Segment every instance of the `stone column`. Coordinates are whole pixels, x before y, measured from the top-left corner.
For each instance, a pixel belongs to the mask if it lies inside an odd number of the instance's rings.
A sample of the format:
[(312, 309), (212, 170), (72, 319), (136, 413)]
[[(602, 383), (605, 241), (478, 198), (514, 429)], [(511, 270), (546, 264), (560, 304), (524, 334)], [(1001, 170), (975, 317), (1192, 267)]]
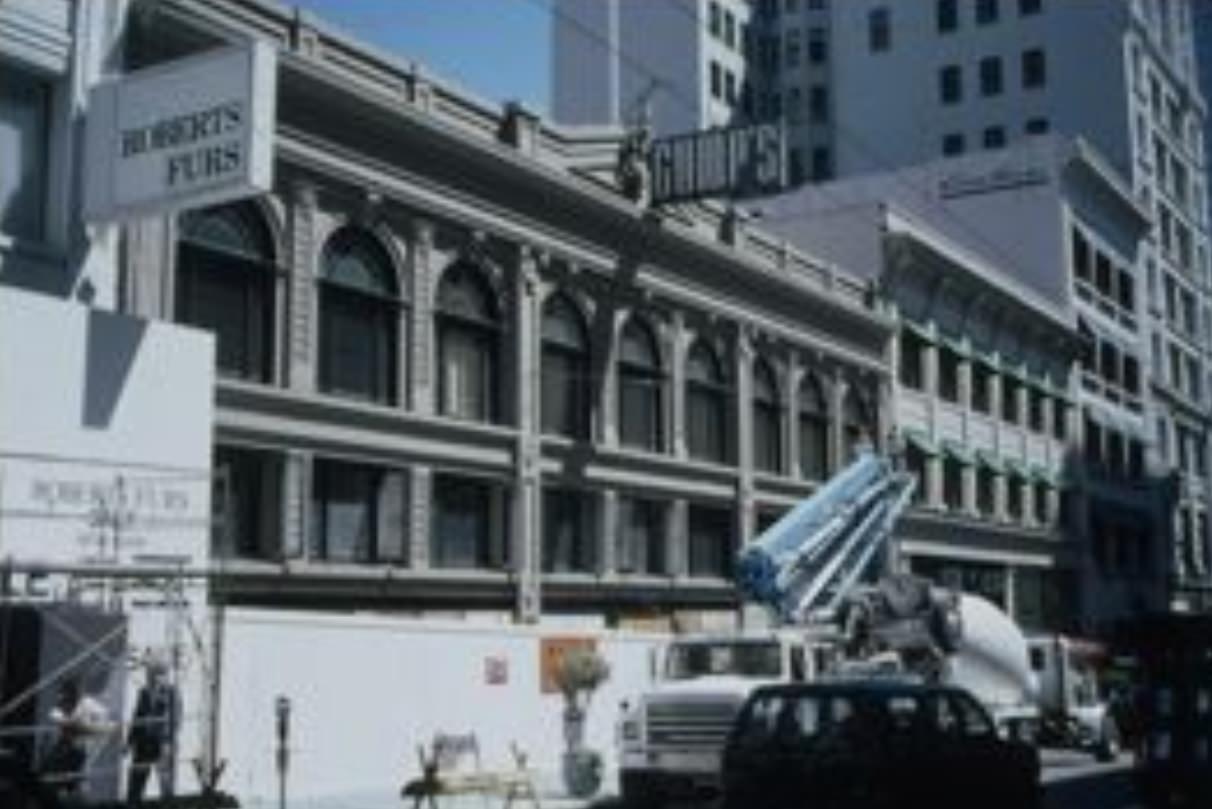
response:
[(1017, 568), (1012, 564), (1008, 564), (1005, 569), (1005, 590), (1006, 594), (1005, 605), (1005, 613), (1013, 619), (1017, 621), (1017, 602), (1015, 590), (1017, 575)]
[(923, 389), (930, 397), (937, 398), (938, 392), (939, 361), (938, 357), (939, 351), (937, 344), (933, 342), (924, 342), (922, 350), (922, 361), (923, 365), (922, 374)]
[[(613, 577), (618, 571), (617, 547), (618, 531), (618, 492), (613, 489), (604, 489), (599, 496), (599, 507), (597, 516), (599, 536), (598, 573), (607, 577)], [(642, 569), (642, 565), (636, 560), (636, 569)]]
[(1029, 410), (1029, 403), (1030, 393), (1029, 386), (1019, 379), (1017, 386), (1016, 395), (1016, 400), (1017, 422), (1023, 430), (1030, 431)]
[(803, 477), (800, 462), (800, 425), (798, 415), (798, 393), (804, 371), (798, 356), (793, 352), (789, 355), (783, 406), (786, 417), (785, 439), (783, 443), (786, 458), (788, 475), (797, 481)]
[(600, 440), (604, 447), (617, 447), (620, 442), (618, 396), (618, 362), (621, 334), (630, 312), (617, 310), (611, 311), (607, 310), (603, 313), (610, 318), (608, 338), (610, 343), (602, 348), (608, 354), (601, 368), (602, 382), (600, 392), (599, 411), (601, 415), (600, 422)]
[(754, 351), (751, 334), (743, 327), (737, 334), (734, 369), (736, 382), (734, 393), (735, 411), (734, 429), (736, 433), (736, 447), (738, 471), (738, 486), (736, 516), (739, 546), (743, 547), (750, 542), (754, 534), (755, 517), (754, 512), (754, 459), (753, 378)]
[(873, 437), (874, 446), (878, 452), (887, 453), (891, 451), (890, 439), (895, 423), (896, 418), (895, 411), (894, 384), (889, 377), (881, 377), (877, 383), (877, 408), (875, 428), (878, 434)]
[(940, 509), (944, 507), (943, 490), (944, 457), (940, 451), (926, 457), (925, 469), (926, 473), (926, 494), (925, 505), (932, 509)]
[(843, 407), (849, 387), (849, 383), (844, 378), (839, 369), (834, 376), (829, 406), (830, 410), (830, 428), (829, 469), (830, 473), (836, 473), (851, 460), (845, 456), (845, 437)]
[(158, 216), (131, 221), (124, 229), (125, 253), (120, 279), (119, 306), (122, 312), (138, 317), (159, 320), (174, 321), (176, 315), (172, 292), (176, 266), (176, 229), (173, 216)]
[(316, 289), (317, 264), (316, 223), (316, 189), (308, 183), (295, 183), (291, 191), (291, 202), (289, 212), (290, 254), (290, 272), (288, 298), (289, 317), (286, 330), (285, 374), (287, 386), (294, 391), (307, 392), (315, 390), (317, 378), (316, 347), (318, 330), (318, 309)]
[(688, 535), (688, 502), (684, 499), (679, 498), (670, 501), (666, 516), (666, 558), (669, 574), (676, 578), (685, 577), (688, 573), (689, 540)]
[(412, 313), (409, 346), (411, 370), (408, 395), (403, 398), (414, 412), (420, 415), (432, 414), (436, 408), (436, 353), (434, 345), (433, 288), (439, 272), (434, 245), (434, 225), (427, 220), (417, 219), (413, 221), (408, 253), (411, 282)]
[(424, 465), (415, 465), (410, 468), (409, 505), (409, 536), (410, 548), (409, 557), (410, 567), (417, 570), (428, 570), (431, 566), (431, 554), (433, 486), (433, 477), (431, 468)]
[(966, 410), (972, 410), (973, 366), (973, 361), (969, 355), (960, 355), (958, 361), (958, 400), (961, 407)]
[(281, 558), (286, 559), (308, 558), (310, 554), (309, 532), (313, 458), (310, 452), (294, 450), (285, 452), (282, 494), (282, 537)]
[(1013, 485), (1011, 482), (1011, 476), (1003, 472), (994, 476), (994, 519), (999, 522), (1007, 520), (1007, 509), (1009, 486)]
[(541, 450), (538, 413), (540, 376), (538, 372), (540, 329), (538, 260), (530, 248), (521, 247), (514, 276), (515, 338), (516, 384), (515, 408), (517, 427), (516, 462), (512, 537), (518, 589), (516, 611), (519, 622), (536, 622), (541, 615), (541, 475), (540, 470)]
[(671, 315), (669, 344), (670, 372), (669, 376), (671, 388), (670, 395), (672, 410), (672, 443), (671, 447), (674, 458), (685, 459), (688, 455), (686, 429), (686, 361), (688, 334), (682, 312), (675, 310)]
[(977, 516), (978, 512), (977, 503), (977, 468), (975, 464), (967, 464), (962, 467), (962, 496), (963, 512), (970, 516)]

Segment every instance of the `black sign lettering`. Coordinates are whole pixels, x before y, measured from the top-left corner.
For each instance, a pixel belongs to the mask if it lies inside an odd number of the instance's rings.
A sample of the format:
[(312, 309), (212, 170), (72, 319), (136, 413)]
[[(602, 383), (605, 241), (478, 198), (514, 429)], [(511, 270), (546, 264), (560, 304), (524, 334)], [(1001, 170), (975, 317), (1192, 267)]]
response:
[(679, 201), (722, 196), (734, 198), (773, 193), (782, 189), (786, 176), (784, 138), (781, 126), (773, 124), (759, 124), (750, 126), (715, 130), (654, 141), (649, 152), (649, 172), (651, 179), (651, 200), (654, 205)]

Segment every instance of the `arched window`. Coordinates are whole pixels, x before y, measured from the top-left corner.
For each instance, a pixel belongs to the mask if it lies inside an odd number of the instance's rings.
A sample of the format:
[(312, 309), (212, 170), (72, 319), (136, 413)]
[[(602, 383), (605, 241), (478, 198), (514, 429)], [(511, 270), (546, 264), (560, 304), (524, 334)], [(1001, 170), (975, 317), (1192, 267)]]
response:
[(565, 295), (553, 295), (544, 306), (542, 326), (542, 428), (544, 432), (578, 438), (587, 438), (590, 412), (589, 359), (588, 341), (584, 320), (575, 305)]
[(720, 362), (714, 350), (705, 341), (699, 341), (692, 347), (687, 360), (686, 383), (686, 423), (688, 450), (690, 456), (696, 459), (722, 463), (726, 460), (727, 444), (727, 430), (728, 390)]
[(810, 480), (823, 481), (828, 475), (828, 457), (829, 435), (828, 412), (825, 395), (818, 380), (811, 374), (805, 374), (798, 392), (799, 461), (801, 477)]
[(221, 374), (265, 382), (272, 378), (273, 297), (275, 273), (272, 240), (260, 215), (251, 204), (243, 203), (196, 211), (182, 216), (177, 263), (176, 300), (177, 321), (213, 331), (216, 338), (216, 366)]
[(437, 296), (437, 323), (440, 381), (440, 412), (444, 415), (473, 421), (494, 422), (499, 418), (498, 398), (500, 323), (495, 296), (479, 269), (467, 263), (459, 263), (450, 268), (443, 277)]
[(393, 265), (385, 249), (368, 233), (352, 226), (335, 232), (322, 252), (319, 297), (319, 386), (322, 391), (365, 398), (375, 402), (392, 403), (396, 396), (396, 367), (399, 314), (399, 300)]
[(626, 324), (620, 338), (618, 367), (619, 409), (618, 418), (620, 442), (625, 446), (659, 452), (663, 444), (663, 418), (662, 395), (665, 380), (654, 335), (649, 327), (640, 319), (633, 317)]
[(753, 400), (754, 466), (759, 470), (776, 473), (782, 470), (782, 453), (781, 410), (777, 384), (773, 370), (765, 361), (759, 360), (753, 367)]
[(874, 423), (869, 406), (853, 386), (847, 391), (843, 405), (843, 463), (848, 463), (853, 460), (857, 451), (864, 446), (870, 446), (874, 441), (875, 432)]

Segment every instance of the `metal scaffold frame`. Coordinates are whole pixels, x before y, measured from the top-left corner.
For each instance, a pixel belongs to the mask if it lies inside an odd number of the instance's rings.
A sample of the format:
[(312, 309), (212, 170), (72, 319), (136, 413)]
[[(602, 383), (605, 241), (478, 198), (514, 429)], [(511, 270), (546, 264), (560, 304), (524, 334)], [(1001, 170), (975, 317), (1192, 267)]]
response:
[[(209, 601), (207, 585), (222, 572), (222, 553), (206, 565), (188, 564), (177, 557), (140, 554), (138, 564), (123, 563), (116, 557), (126, 532), (138, 529), (170, 530), (176, 527), (199, 527), (197, 521), (183, 521), (179, 526), (159, 518), (142, 523), (131, 511), (123, 512), (123, 488), (138, 479), (164, 483), (174, 475), (115, 474), (112, 501), (96, 501), (85, 527), (98, 531), (98, 547), (108, 544), (115, 552), (112, 561), (90, 560), (72, 563), (51, 559), (0, 557), (0, 608), (5, 608), (6, 620), (0, 622), (0, 695), (5, 695), (6, 659), (11, 650), (11, 608), (25, 606), (36, 608), (74, 606), (99, 608), (100, 612), (128, 617), (138, 611), (163, 610), (165, 631), (163, 651), (168, 684), (180, 694), (186, 668), (197, 665), (201, 683), (196, 710), (176, 713), (177, 729), (197, 721), (199, 753), (191, 759), (201, 794), (214, 797), (226, 763), (219, 756), (220, 659), (223, 637), (223, 606)], [(39, 617), (73, 645), (69, 657), (0, 703), (0, 724), (22, 706), (59, 687), (91, 660), (122, 668), (122, 680), (150, 658), (129, 647), (118, 657), (105, 649), (128, 630), (126, 619), (98, 638), (86, 638), (51, 609), (39, 609)], [(225, 467), (213, 474), (175, 475), (180, 479), (195, 482), (209, 481), (211, 501), (203, 532), (212, 549), (227, 549), (233, 522), (230, 472)], [(120, 743), (136, 721), (118, 717), (97, 731), (101, 742), (89, 748), (85, 768), (90, 767), (116, 740)], [(8, 739), (25, 736), (36, 741), (60, 726), (40, 716), (34, 724), (0, 727), (0, 752)], [(16, 592), (11, 583), (21, 574), (60, 581), (64, 587), (49, 596)], [(0, 538), (15, 520), (64, 520), (66, 515), (50, 513), (7, 513), (0, 507)], [(171, 766), (176, 770), (181, 760), (181, 741), (174, 735), (169, 738)], [(4, 504), (5, 477), (0, 467), (0, 504)], [(198, 625), (201, 612), (208, 613), (209, 627)], [(52, 783), (35, 771), (33, 783)], [(202, 592), (191, 597), (190, 589), (200, 584)]]

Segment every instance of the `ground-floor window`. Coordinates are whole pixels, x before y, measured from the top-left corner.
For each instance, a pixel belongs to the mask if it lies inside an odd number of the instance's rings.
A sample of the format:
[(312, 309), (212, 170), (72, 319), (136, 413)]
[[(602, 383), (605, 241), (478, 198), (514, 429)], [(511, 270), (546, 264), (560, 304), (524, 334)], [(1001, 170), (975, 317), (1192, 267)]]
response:
[(928, 579), (939, 585), (982, 596), (1004, 609), (1007, 604), (1007, 566), (995, 564), (975, 562), (963, 562), (951, 559), (932, 557), (914, 557), (911, 561), (911, 569), (913, 573)]
[(436, 474), (433, 479), (430, 558), (434, 568), (470, 569), (481, 568), (498, 569), (506, 567), (510, 560), (508, 541), (508, 512), (505, 487), (487, 480), (447, 474)]
[(1032, 487), (1034, 495), (1033, 501), (1034, 509), (1034, 516), (1036, 523), (1042, 526), (1046, 526), (1049, 522), (1049, 509), (1048, 505), (1049, 495), (1049, 488), (1046, 483), (1040, 482), (1036, 482)]
[(688, 509), (688, 571), (691, 576), (704, 577), (730, 578), (732, 574), (734, 547), (733, 539), (734, 531), (732, 512), (728, 509), (691, 504)]
[(278, 453), (231, 446), (219, 446), (215, 448), (213, 464), (215, 474), (213, 552), (219, 559), (232, 557), (269, 559), (281, 556), (280, 504), (282, 473), (282, 458)]
[(631, 496), (620, 496), (618, 500), (616, 565), (619, 572), (661, 575), (668, 572), (666, 557), (666, 518), (667, 504), (654, 500)]
[(310, 527), (311, 558), (324, 561), (366, 563), (385, 562), (402, 563), (406, 561), (407, 502), (405, 472), (397, 469), (318, 458), (313, 465), (312, 482), (312, 517)]
[(977, 508), (982, 515), (988, 517), (995, 513), (996, 505), (995, 493), (996, 489), (996, 476), (993, 470), (983, 466), (977, 470)]
[(1064, 631), (1072, 620), (1074, 614), (1071, 607), (1072, 595), (1072, 577), (1068, 571), (1023, 567), (1017, 567), (1014, 571), (1015, 614), (1011, 617), (1024, 629), (1030, 631)]
[(543, 514), (542, 518), (543, 548), (542, 565), (545, 572), (591, 572), (596, 566), (596, 554), (597, 536), (594, 505), (591, 495), (574, 489), (543, 489)]
[(915, 478), (916, 484), (913, 491), (912, 498), (913, 503), (920, 505), (927, 503), (929, 497), (927, 467), (927, 456), (923, 451), (912, 445), (906, 449), (906, 471)]
[(946, 508), (952, 511), (961, 511), (964, 505), (963, 484), (963, 465), (957, 460), (946, 458), (943, 464), (944, 470), (943, 491)]
[(1007, 481), (1007, 488), (1006, 509), (1008, 519), (1015, 522), (1021, 521), (1023, 517), (1023, 505), (1022, 480), (1016, 476), (1010, 476)]

